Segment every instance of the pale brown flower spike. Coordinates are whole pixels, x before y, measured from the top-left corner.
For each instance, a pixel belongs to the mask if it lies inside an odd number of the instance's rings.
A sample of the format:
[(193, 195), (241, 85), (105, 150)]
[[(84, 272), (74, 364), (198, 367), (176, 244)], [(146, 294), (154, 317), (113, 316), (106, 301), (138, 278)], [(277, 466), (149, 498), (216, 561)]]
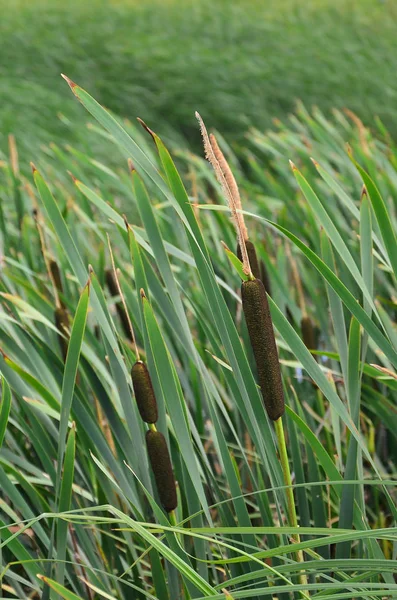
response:
[(246, 275), (252, 275), (248, 254), (246, 248), (245, 242), (248, 237), (243, 216), (241, 212), (241, 201), (236, 182), (229, 166), (223, 154), (218, 145), (214, 134), (208, 135), (204, 122), (197, 111), (195, 114), (200, 126), (204, 146), (205, 156), (211, 164), (224, 193), (234, 221), (237, 233), (239, 244), (242, 251), (242, 256), (243, 270)]
[[(222, 171), (229, 188), (234, 199), (237, 211), (242, 211), (242, 207), (240, 195), (236, 181), (232, 172), (217, 142), (216, 138), (214, 134), (210, 134), (209, 138), (212, 146), (214, 150), (214, 153), (217, 158)], [(238, 216), (243, 233), (244, 237), (244, 241), (248, 239), (248, 233), (245, 225), (243, 213), (238, 212)]]

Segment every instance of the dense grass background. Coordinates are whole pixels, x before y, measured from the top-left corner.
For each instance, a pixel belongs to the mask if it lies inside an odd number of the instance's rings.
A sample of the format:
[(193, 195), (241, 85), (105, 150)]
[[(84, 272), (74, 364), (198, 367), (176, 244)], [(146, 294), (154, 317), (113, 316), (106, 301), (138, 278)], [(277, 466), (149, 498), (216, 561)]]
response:
[[(265, 2), (256, 0), (177, 2), (119, 0), (113, 2), (98, 0), (87, 2), (51, 0), (39, 0), (34, 2), (1, 0), (0, 131), (0, 147), (5, 149), (5, 137), (10, 131), (16, 134), (29, 159), (41, 141), (75, 140), (75, 129), (84, 126), (85, 114), (66, 93), (59, 76), (63, 70), (93, 94), (101, 102), (122, 116), (134, 118), (138, 115), (180, 143), (180, 135), (192, 139), (196, 130), (194, 113), (197, 109), (231, 140), (240, 135), (252, 124), (262, 129), (268, 126), (274, 117), (282, 117), (293, 108), (296, 98), (302, 99), (307, 106), (318, 105), (324, 110), (347, 106), (369, 123), (377, 113), (395, 133), (394, 113), (397, 99), (397, 85), (393, 58), (397, 53), (395, 30), (397, 12), (396, 3), (376, 0), (321, 0)], [(56, 117), (60, 112), (73, 122), (73, 132), (66, 121)]]
[[(16, 159), (1, 164), (0, 370), (3, 376), (0, 409), (0, 524), (1, 574), (6, 597), (47, 597), (71, 600), (97, 599), (208, 600), (267, 598), (290, 600), (311, 596), (324, 599), (394, 597), (396, 593), (396, 454), (397, 340), (395, 328), (397, 257), (395, 197), (397, 186), (397, 148), (378, 120), (376, 135), (338, 111), (330, 121), (318, 110), (311, 115), (303, 108), (269, 135), (253, 129), (233, 151), (222, 143), (240, 185), (249, 233), (269, 271), (272, 309), (287, 405), (283, 419), (299, 529), (292, 526), (273, 424), (267, 418), (255, 380), (256, 372), (238, 294), (241, 279), (229, 262), (220, 240), (235, 248), (236, 235), (214, 174), (201, 154), (175, 150), (186, 191), (165, 148), (136, 125), (123, 130), (81, 87), (75, 92), (103, 126), (92, 133), (116, 165), (98, 162), (95, 155), (54, 147), (41, 157), (33, 177), (19, 174)], [(179, 504), (173, 516), (163, 513), (148, 462), (144, 439), (146, 428), (138, 413), (128, 372), (136, 357), (120, 316), (119, 298), (107, 289), (105, 272), (111, 265), (107, 234), (110, 239), (142, 359), (149, 365), (159, 407), (158, 429), (167, 437), (178, 486)], [(53, 311), (62, 302), (70, 322), (63, 336)], [(60, 269), (61, 289), (54, 287), (48, 272), (49, 260), (55, 260)], [(316, 336), (304, 345), (302, 317), (309, 316)], [(299, 577), (298, 548), (302, 550), (308, 581)], [(357, 165), (346, 154), (345, 140), (350, 142)], [(131, 157), (138, 171), (128, 173), (126, 158)], [(299, 170), (291, 171), (287, 158), (293, 158)], [(122, 213), (131, 224), (128, 237)], [(364, 180), (371, 194), (361, 194)], [(316, 169), (309, 157), (319, 160)], [(293, 544), (300, 533), (302, 544)]]

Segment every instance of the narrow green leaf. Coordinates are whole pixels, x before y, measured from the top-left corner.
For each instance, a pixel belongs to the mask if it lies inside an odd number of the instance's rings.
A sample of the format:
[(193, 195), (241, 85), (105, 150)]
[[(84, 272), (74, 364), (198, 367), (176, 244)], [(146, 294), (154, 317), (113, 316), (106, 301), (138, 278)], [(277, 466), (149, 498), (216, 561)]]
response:
[(397, 237), (390, 218), (388, 209), (375, 183), (364, 169), (360, 166), (351, 153), (348, 154), (350, 158), (360, 174), (368, 192), (375, 215), (377, 220), (384, 244), (386, 249), (394, 272), (394, 276), (397, 277)]
[(67, 600), (84, 600), (79, 596), (78, 596), (69, 590), (59, 583), (51, 579), (40, 574), (36, 576), (53, 590), (59, 594), (62, 599)]
[[(61, 486), (59, 498), (59, 512), (70, 511), (72, 496), (72, 487), (74, 479), (74, 468), (76, 445), (76, 430), (75, 425), (73, 422), (67, 441), (63, 469)], [(65, 565), (67, 542), (68, 523), (60, 518), (57, 525), (57, 558), (59, 562), (57, 573), (57, 582), (62, 585), (64, 580)]]
[(2, 391), (2, 395), (0, 409), (0, 448), (2, 446), (6, 430), (11, 407), (11, 391), (9, 386), (4, 376), (1, 376)]

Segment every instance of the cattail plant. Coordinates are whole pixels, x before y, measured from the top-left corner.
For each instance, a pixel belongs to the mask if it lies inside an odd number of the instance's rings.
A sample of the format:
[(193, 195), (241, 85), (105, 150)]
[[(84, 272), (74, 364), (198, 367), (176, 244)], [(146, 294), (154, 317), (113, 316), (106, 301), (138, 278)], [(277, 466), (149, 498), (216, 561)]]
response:
[(161, 504), (167, 513), (172, 513), (176, 508), (178, 503), (177, 498), (176, 485), (168, 447), (164, 436), (160, 431), (149, 429), (146, 434), (146, 441), (149, 458)]
[[(120, 320), (122, 325), (122, 328), (126, 337), (131, 340), (131, 336), (128, 318), (124, 310), (123, 306), (121, 302), (116, 302), (115, 307)], [(105, 277), (107, 286), (112, 297), (120, 295), (119, 294), (116, 278), (112, 269), (107, 269), (105, 273)]]
[[(53, 282), (58, 292), (59, 295), (59, 293), (63, 293), (63, 286), (62, 282), (60, 269), (58, 264), (56, 260), (52, 259), (49, 262), (49, 269), (51, 276)], [(63, 307), (64, 306), (64, 302), (60, 299), (60, 303)]]
[(54, 314), (55, 324), (57, 328), (61, 333), (58, 337), (62, 355), (64, 360), (66, 360), (67, 353), (68, 349), (68, 340), (69, 334), (68, 330), (69, 326), (69, 316), (67, 310), (62, 306), (60, 306), (55, 309)]
[[(107, 272), (107, 276), (111, 282), (112, 290), (115, 294), (120, 295), (119, 310), (119, 315), (122, 314), (125, 325), (128, 329), (129, 338), (131, 339), (135, 350), (136, 360), (131, 369), (131, 378), (136, 401), (140, 415), (143, 421), (153, 426), (158, 421), (158, 409), (150, 374), (145, 363), (141, 359), (132, 324), (129, 315), (118, 277), (109, 237), (108, 238), (108, 243), (112, 266)], [(127, 224), (127, 232), (128, 230), (128, 222)]]
[(137, 360), (134, 364), (131, 370), (131, 375), (135, 397), (140, 415), (143, 421), (149, 424), (153, 424), (157, 422), (158, 418), (158, 410), (156, 400), (150, 375), (146, 365), (141, 360)]
[[(241, 208), (241, 201), (236, 182), (224, 156), (218, 145), (214, 134), (209, 136), (200, 115), (196, 113), (201, 129), (206, 157), (213, 167), (218, 180), (221, 185), (230, 209), (237, 233), (243, 271), (247, 278), (241, 285), (242, 304), (248, 331), (257, 369), (260, 387), (266, 410), (269, 417), (274, 422), (279, 448), (280, 459), (286, 487), (287, 506), (290, 523), (293, 527), (298, 527), (297, 517), (290, 470), (282, 419), (285, 409), (281, 372), (270, 311), (265, 288), (262, 282), (254, 275), (247, 246), (248, 235)], [(302, 572), (299, 578), (302, 584), (307, 584), (307, 576)], [(299, 563), (304, 561), (302, 551), (298, 551), (296, 556)], [(296, 534), (295, 538), (298, 543), (301, 538)]]
[[(123, 309), (123, 314), (128, 325), (129, 335), (135, 348), (136, 360), (131, 369), (131, 376), (134, 393), (140, 415), (143, 421), (149, 425), (146, 435), (146, 442), (148, 454), (160, 500), (163, 507), (170, 516), (171, 522), (176, 523), (174, 511), (177, 506), (177, 499), (176, 486), (169, 451), (165, 438), (162, 433), (157, 430), (155, 424), (158, 419), (158, 407), (150, 375), (146, 365), (141, 359), (133, 328), (129, 316), (116, 271), (112, 249), (108, 237), (108, 242), (112, 265), (112, 289), (117, 291), (121, 299), (120, 308)], [(144, 291), (140, 290), (142, 300), (146, 297)], [(128, 223), (126, 229), (129, 233)]]
[[(176, 485), (170, 456), (166, 440), (163, 434), (157, 430), (155, 424), (158, 418), (158, 412), (157, 403), (149, 371), (144, 363), (139, 358), (138, 350), (136, 346), (138, 357), (132, 368), (131, 374), (136, 401), (142, 420), (148, 424), (149, 428), (146, 434), (146, 442), (149, 459), (161, 503), (163, 507), (169, 515), (171, 521), (174, 525), (176, 522), (174, 510), (177, 508), (177, 498)], [(140, 291), (142, 301), (146, 300), (145, 292), (142, 288)]]
[[(125, 325), (128, 327), (129, 337), (132, 341), (135, 349), (136, 360), (131, 369), (131, 378), (136, 401), (140, 415), (143, 421), (148, 424), (154, 426), (158, 419), (158, 412), (157, 403), (149, 371), (146, 365), (141, 359), (132, 324), (129, 315), (118, 277), (109, 237), (108, 238), (108, 244), (111, 258), (112, 268), (107, 271), (107, 276), (111, 282), (113, 292), (116, 292), (120, 297), (119, 310), (123, 316)], [(127, 231), (129, 231), (127, 222)]]
[(243, 309), (244, 314), (257, 368), (259, 382), (266, 410), (270, 419), (274, 421), (280, 418), (285, 413), (284, 395), (277, 349), (269, 306), (264, 285), (258, 278), (242, 282), (241, 290)]
[(301, 321), (301, 325), (302, 339), (306, 346), (310, 350), (315, 350), (317, 345), (316, 338), (316, 334), (314, 326), (312, 320), (307, 314), (302, 317)]
[(39, 237), (41, 250), (49, 278), (52, 286), (55, 302), (54, 318), (55, 324), (60, 333), (58, 336), (59, 344), (63, 359), (66, 360), (68, 348), (69, 328), (69, 315), (66, 307), (59, 294), (63, 291), (61, 276), (59, 267), (56, 261), (48, 258), (48, 252), (44, 232), (40, 222), (40, 213), (33, 199), (34, 204), (33, 211), (33, 216)]
[(268, 302), (264, 286), (260, 279), (259, 265), (254, 245), (249, 241), (247, 230), (242, 212), (241, 200), (235, 179), (228, 164), (213, 135), (208, 136), (205, 126), (200, 116), (196, 115), (200, 123), (206, 155), (213, 167), (217, 177), (221, 184), (230, 208), (238, 236), (238, 251), (239, 257), (243, 264), (243, 270), (249, 279), (242, 283), (241, 289), (243, 309), (256, 364), (260, 386), (266, 410), (270, 418), (275, 421), (284, 414), (284, 398), (278, 354)]

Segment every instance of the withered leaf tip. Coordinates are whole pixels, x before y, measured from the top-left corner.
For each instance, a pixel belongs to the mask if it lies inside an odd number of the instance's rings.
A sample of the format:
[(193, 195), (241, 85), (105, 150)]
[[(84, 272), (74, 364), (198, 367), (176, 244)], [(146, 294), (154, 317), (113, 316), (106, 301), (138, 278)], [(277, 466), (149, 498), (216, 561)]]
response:
[(70, 79), (69, 77), (62, 73), (61, 74), (62, 78), (67, 82), (71, 89), (73, 91), (76, 86), (77, 88), (77, 84)]
[(67, 172), (68, 174), (71, 178), (73, 182), (73, 183), (77, 183), (78, 180), (69, 169)]
[(144, 129), (151, 135), (154, 140), (155, 138), (155, 134), (148, 126), (140, 117), (137, 117), (138, 122), (139, 122)]

